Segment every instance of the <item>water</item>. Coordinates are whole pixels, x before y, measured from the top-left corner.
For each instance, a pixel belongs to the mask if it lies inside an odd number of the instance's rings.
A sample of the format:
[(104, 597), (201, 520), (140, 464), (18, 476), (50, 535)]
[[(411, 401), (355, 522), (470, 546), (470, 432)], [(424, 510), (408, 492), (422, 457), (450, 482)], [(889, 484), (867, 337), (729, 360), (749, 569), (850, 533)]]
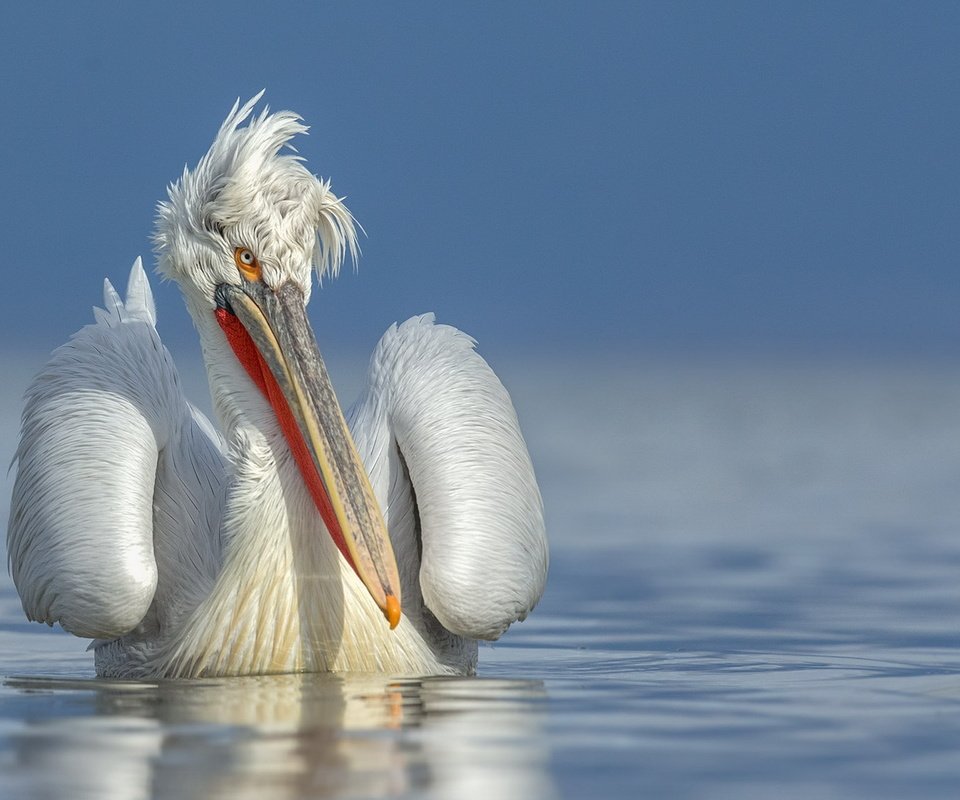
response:
[[(553, 554), (548, 592), (534, 616), (482, 651), (479, 678), (399, 681), (372, 676), (299, 676), (143, 684), (96, 681), (82, 641), (24, 621), (8, 579), (0, 588), (0, 798), (443, 797), (899, 798), (956, 796), (960, 773), (960, 365), (848, 361), (789, 363), (693, 360), (613, 362), (584, 360), (501, 364), (520, 411), (544, 492)], [(8, 414), (0, 422), (0, 443), (12, 443), (25, 368), (15, 367), (3, 393)]]

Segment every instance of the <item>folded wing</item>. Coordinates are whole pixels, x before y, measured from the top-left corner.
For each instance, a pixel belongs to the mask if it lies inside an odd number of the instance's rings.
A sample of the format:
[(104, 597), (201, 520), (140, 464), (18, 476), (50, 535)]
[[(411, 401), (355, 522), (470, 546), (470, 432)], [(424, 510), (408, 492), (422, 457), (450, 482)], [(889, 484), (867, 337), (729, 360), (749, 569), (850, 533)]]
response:
[(539, 600), (545, 584), (548, 560), (542, 503), (530, 459), (510, 397), (496, 375), (474, 349), (474, 340), (452, 327), (434, 324), (431, 314), (389, 328), (372, 356), (368, 389), (351, 414), (351, 428), (379, 496), (383, 496), (392, 536), (397, 528), (396, 510), (389, 507), (398, 483), (408, 479), (416, 504), (419, 542), (394, 542), (401, 568), (411, 560), (411, 547), (419, 549), (419, 585), (425, 605), (449, 632), (475, 639), (495, 639), (513, 622), (524, 618)]
[[(105, 310), (96, 309), (97, 324), (87, 326), (56, 351), (28, 390), (23, 417), (7, 542), (10, 568), (28, 618), (52, 624), (56, 622), (78, 636), (109, 639), (129, 632), (147, 618), (162, 578), (164, 554), (184, 547), (170, 537), (194, 538), (196, 531), (166, 531), (166, 542), (155, 542), (155, 521), (175, 528), (183, 517), (193, 517), (193, 525), (209, 527), (210, 521), (194, 508), (219, 492), (218, 471), (223, 471), (216, 444), (205, 434), (181, 391), (176, 371), (154, 328), (155, 314), (149, 286), (138, 259), (132, 270), (125, 303), (107, 281), (105, 288)], [(209, 534), (190, 545), (200, 565), (213, 561), (215, 545)], [(183, 447), (194, 449), (188, 469), (173, 481), (174, 459), (183, 464)]]

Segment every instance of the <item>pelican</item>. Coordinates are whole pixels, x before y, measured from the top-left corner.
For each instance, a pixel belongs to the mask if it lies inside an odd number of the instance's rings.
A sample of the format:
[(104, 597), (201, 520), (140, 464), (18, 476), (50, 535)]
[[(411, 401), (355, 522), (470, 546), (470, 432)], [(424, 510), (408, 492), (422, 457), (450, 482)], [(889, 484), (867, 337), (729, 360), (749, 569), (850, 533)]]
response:
[(403, 675), (470, 674), (476, 670), (478, 640), (494, 640), (535, 606), (545, 586), (548, 558), (540, 492), (510, 396), (467, 335), (424, 314), (388, 328), (371, 356), (366, 386), (346, 416), (340, 409), (306, 314), (314, 269), (320, 281), (357, 255), (355, 221), (343, 202), (287, 148), (307, 128), (296, 113), (253, 111), (263, 92), (242, 106), (238, 99), (203, 158), (171, 185), (158, 211), (154, 236), (160, 275), (177, 283), (198, 331), (219, 431), (185, 398), (173, 360), (157, 334), (154, 300), (139, 258), (134, 264), (124, 298), (106, 280), (103, 309), (52, 356), (26, 393), (8, 531), (8, 563), (27, 617), (90, 639), (98, 675), (135, 678), (223, 676), (308, 671), (374, 672)]

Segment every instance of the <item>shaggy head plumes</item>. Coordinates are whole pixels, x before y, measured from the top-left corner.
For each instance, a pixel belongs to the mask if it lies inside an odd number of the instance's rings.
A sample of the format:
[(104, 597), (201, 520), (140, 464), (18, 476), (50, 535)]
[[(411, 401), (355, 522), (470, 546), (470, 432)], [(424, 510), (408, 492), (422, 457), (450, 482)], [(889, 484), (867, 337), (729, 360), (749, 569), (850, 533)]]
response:
[(280, 154), (294, 136), (308, 131), (298, 115), (285, 111), (270, 114), (269, 107), (252, 117), (253, 108), (262, 96), (263, 91), (242, 106), (237, 101), (221, 127), (211, 147), (192, 172), (186, 167), (180, 179), (168, 188), (168, 201), (159, 203), (154, 240), (159, 258), (158, 271), (165, 277), (175, 280), (186, 290), (185, 279), (195, 284), (211, 299), (216, 283), (239, 281), (232, 261), (235, 247), (249, 247), (257, 254), (267, 283), (275, 287), (284, 279), (295, 279), (308, 297), (311, 267), (316, 268), (319, 277), (336, 275), (348, 251), (355, 260), (357, 249), (353, 216), (330, 188), (330, 183), (313, 176), (294, 153)]

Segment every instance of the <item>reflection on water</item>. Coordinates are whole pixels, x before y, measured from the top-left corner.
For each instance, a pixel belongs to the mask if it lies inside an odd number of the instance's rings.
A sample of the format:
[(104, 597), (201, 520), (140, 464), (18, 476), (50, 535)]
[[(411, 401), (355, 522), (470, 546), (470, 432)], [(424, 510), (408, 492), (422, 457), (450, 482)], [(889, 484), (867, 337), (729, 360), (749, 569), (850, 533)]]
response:
[(540, 726), (544, 687), (536, 681), (461, 679), (391, 680), (375, 676), (293, 675), (148, 684), (91, 680), (13, 678), (6, 681), (4, 707), (9, 713), (14, 697), (22, 725), (4, 719), (7, 749), (2, 756), (2, 796), (14, 798), (90, 797), (115, 799), (204, 797), (208, 798), (391, 797), (399, 796), (516, 798), (549, 797), (554, 794), (547, 771), (548, 755)]

